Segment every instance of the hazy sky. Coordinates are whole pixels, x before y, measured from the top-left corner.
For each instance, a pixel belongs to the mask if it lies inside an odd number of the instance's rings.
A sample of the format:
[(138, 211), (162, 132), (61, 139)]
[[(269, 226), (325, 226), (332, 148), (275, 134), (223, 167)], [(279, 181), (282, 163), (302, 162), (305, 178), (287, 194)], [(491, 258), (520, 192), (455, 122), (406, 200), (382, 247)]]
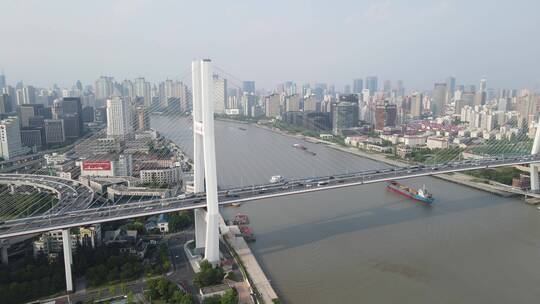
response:
[(305, 1), (301, 0), (153, 1), (134, 0), (88, 1), (0, 0), (0, 68), (4, 68), (9, 84), (22, 79), (25, 83), (47, 86), (51, 84), (72, 85), (78, 78), (86, 85), (101, 75), (110, 75), (119, 80), (143, 76), (152, 81), (168, 78), (184, 78), (188, 75), (192, 58), (211, 57), (216, 65), (241, 80), (255, 80), (258, 87), (273, 88), (275, 84), (286, 80), (335, 83), (338, 88), (358, 77), (378, 75), (381, 83), (383, 79), (403, 79), (407, 88), (432, 88), (434, 82), (443, 80), (449, 75), (455, 75), (459, 83), (478, 84), (480, 78), (487, 77), (489, 87), (507, 87), (540, 86), (540, 0), (383, 0)]

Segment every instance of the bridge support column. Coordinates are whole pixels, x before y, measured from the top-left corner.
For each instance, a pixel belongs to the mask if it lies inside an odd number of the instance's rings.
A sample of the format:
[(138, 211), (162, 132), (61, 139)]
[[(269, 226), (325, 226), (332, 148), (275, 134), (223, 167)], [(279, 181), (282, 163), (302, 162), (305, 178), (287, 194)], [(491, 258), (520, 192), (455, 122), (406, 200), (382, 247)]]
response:
[(5, 245), (0, 248), (1, 252), (1, 261), (3, 265), (8, 265), (9, 261), (8, 250), (9, 245)]
[(67, 292), (73, 292), (73, 288), (72, 271), (72, 264), (73, 260), (72, 260), (71, 237), (69, 229), (63, 229), (62, 232), (63, 248), (65, 268), (66, 288)]
[[(531, 191), (538, 191), (540, 190), (540, 186), (539, 175), (538, 166), (533, 164), (530, 164), (530, 173)], [(540, 121), (536, 126), (535, 138), (534, 139), (533, 146), (531, 151), (531, 155), (537, 155), (540, 151)]]
[(197, 250), (201, 250), (205, 247), (206, 237), (206, 211), (203, 209), (195, 209), (194, 211), (195, 227), (195, 247)]
[(214, 126), (214, 110), (213, 79), (211, 61), (207, 59), (202, 60), (196, 60), (192, 62), (193, 111), (194, 151), (194, 184), (195, 192), (199, 192), (206, 191), (207, 213), (206, 218), (205, 259), (214, 265), (219, 264), (219, 216), (217, 186), (217, 179), (215, 149)]

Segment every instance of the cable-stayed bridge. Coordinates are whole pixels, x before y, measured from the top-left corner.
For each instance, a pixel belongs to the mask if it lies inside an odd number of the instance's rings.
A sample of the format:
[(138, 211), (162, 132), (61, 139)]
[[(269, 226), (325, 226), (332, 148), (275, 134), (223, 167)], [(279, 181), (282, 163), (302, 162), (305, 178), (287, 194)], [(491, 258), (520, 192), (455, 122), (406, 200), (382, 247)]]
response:
[[(233, 188), (219, 191), (219, 205), (225, 205), (236, 203), (249, 202), (276, 197), (294, 195), (318, 191), (385, 182), (393, 180), (435, 175), (456, 172), (517, 165), (540, 163), (540, 155), (485, 159), (473, 161), (452, 162), (447, 164), (427, 165), (418, 165), (377, 170), (361, 171), (329, 176), (311, 177), (303, 179), (296, 179), (283, 182)], [(176, 211), (197, 209), (206, 207), (206, 197), (205, 192), (195, 194), (191, 197), (182, 199), (177, 197), (142, 201), (134, 203), (83, 209), (70, 208), (65, 211), (56, 211), (52, 210), (43, 215), (8, 221), (1, 225), (0, 238), (4, 238), (100, 223), (140, 217)], [(12, 183), (12, 178), (23, 181), (18, 175), (0, 175), (0, 182)], [(33, 180), (37, 187), (42, 186)], [(527, 192), (534, 196), (536, 192)]]
[[(5, 185), (7, 189), (22, 186), (51, 191), (57, 196), (58, 202), (54, 207), (36, 212), (6, 213), (10, 217), (0, 223), (0, 239), (61, 229), (68, 243), (69, 228), (184, 210), (207, 208), (205, 218), (195, 217), (197, 239), (204, 235), (204, 242), (196, 241), (205, 251), (205, 258), (214, 263), (219, 261), (219, 205), (253, 201), (276, 197), (293, 195), (395, 180), (455, 172), (529, 164), (531, 169), (531, 194), (535, 195), (539, 188), (538, 181), (538, 167), (534, 165), (540, 162), (540, 128), (537, 128), (535, 141), (530, 140), (525, 133), (518, 133), (517, 137), (510, 140), (492, 141), (474, 148), (485, 154), (477, 159), (461, 159), (461, 150), (448, 150), (434, 151), (425, 162), (397, 167), (365, 168), (332, 174), (312, 174), (308, 177), (295, 176), (285, 182), (252, 184), (248, 178), (238, 186), (218, 188), (217, 169), (214, 127), (214, 99), (224, 97), (215, 95), (218, 90), (212, 89), (213, 75), (210, 60), (194, 61), (192, 69), (193, 118), (191, 130), (183, 130), (189, 133), (189, 139), (193, 144), (193, 157), (194, 193), (183, 198), (179, 197), (139, 200), (126, 197), (125, 203), (115, 203), (95, 193), (88, 187), (78, 182), (49, 176), (26, 174), (0, 174), (0, 184)], [(65, 250), (64, 255), (67, 268), (73, 263), (69, 246), (64, 246)], [(101, 155), (90, 150), (85, 157), (86, 160), (100, 160)], [(71, 270), (66, 268), (66, 279), (68, 290), (72, 290)], [(174, 132), (181, 126), (174, 122), (164, 127), (165, 131)], [(26, 166), (24, 161), (16, 164), (17, 168)], [(274, 166), (273, 161), (267, 160), (266, 166)], [(163, 155), (169, 153), (152, 147)], [(334, 164), (319, 163), (320, 166), (333, 166)]]

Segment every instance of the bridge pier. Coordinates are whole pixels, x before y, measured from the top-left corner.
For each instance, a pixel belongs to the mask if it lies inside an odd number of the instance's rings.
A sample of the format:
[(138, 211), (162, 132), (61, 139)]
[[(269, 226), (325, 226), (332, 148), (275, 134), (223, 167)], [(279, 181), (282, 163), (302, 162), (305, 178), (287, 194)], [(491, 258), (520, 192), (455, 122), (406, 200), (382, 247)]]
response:
[(206, 212), (205, 210), (200, 208), (201, 209), (195, 209), (194, 211), (195, 227), (195, 247), (197, 251), (201, 250), (205, 247), (206, 237)]
[(67, 292), (73, 292), (73, 290), (72, 267), (73, 262), (72, 255), (71, 241), (71, 237), (69, 229), (63, 229), (62, 232), (63, 248), (65, 268), (66, 288)]

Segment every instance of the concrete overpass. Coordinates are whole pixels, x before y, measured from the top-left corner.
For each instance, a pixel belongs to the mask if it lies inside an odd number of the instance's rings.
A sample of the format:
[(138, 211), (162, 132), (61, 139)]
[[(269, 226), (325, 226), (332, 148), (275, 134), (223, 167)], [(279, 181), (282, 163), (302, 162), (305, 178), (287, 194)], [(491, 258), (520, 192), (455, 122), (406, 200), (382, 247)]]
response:
[[(540, 155), (529, 155), (516, 157), (494, 158), (479, 160), (469, 160), (428, 166), (418, 165), (377, 170), (362, 171), (338, 175), (315, 177), (291, 180), (281, 183), (257, 185), (223, 190), (219, 192), (219, 205), (249, 202), (269, 198), (294, 195), (305, 193), (383, 182), (393, 180), (435, 175), (440, 174), (498, 167), (540, 163)], [(184, 210), (188, 210), (206, 207), (206, 197), (204, 193), (197, 193), (192, 197), (181, 199), (176, 197), (172, 198), (150, 200), (102, 207), (81, 209), (74, 206), (66, 206), (58, 211), (28, 218), (6, 221), (0, 225), (0, 239), (31, 234), (120, 220)], [(538, 195), (533, 192), (527, 195)]]

